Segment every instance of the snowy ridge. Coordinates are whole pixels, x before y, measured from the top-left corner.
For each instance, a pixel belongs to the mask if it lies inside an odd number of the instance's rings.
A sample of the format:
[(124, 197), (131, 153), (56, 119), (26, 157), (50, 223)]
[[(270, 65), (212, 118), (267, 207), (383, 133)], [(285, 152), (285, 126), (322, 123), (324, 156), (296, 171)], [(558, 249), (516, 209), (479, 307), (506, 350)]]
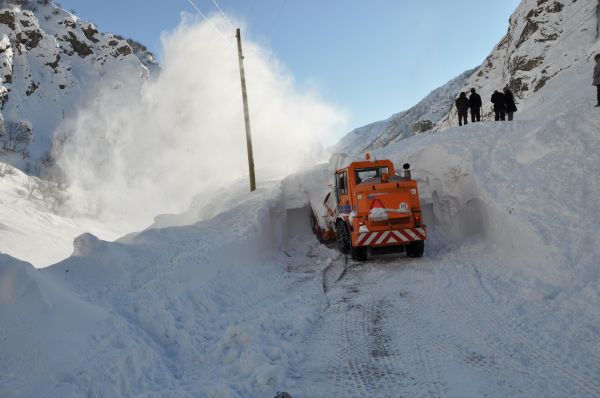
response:
[[(532, 0), (523, 0), (511, 17), (507, 33), (478, 69), (455, 94), (456, 98), (459, 91), (467, 91), (473, 86), (483, 99), (482, 119), (493, 119), (493, 112), (490, 98), (494, 90), (501, 90), (508, 85), (514, 94), (519, 110), (516, 117), (528, 111), (528, 104), (531, 100), (544, 94), (546, 84), (579, 63), (593, 62), (592, 56), (598, 35), (598, 2), (594, 0), (566, 1)], [(450, 126), (458, 126), (458, 116), (454, 107), (436, 127), (435, 131), (440, 131)]]
[(21, 1), (22, 6), (10, 6), (5, 2), (0, 3), (0, 56), (0, 90), (1, 114), (4, 120), (4, 128), (8, 133), (20, 126), (28, 127), (16, 138), (11, 139), (6, 133), (3, 138), (2, 155), (4, 160), (31, 174), (38, 174), (52, 162), (51, 151), (55, 130), (64, 119), (72, 116), (76, 110), (89, 96), (92, 92), (100, 87), (112, 86), (116, 89), (136, 80), (139, 85), (148, 77), (148, 70), (134, 53), (128, 42), (110, 34), (100, 33), (93, 24), (82, 20), (47, 1)]
[[(508, 85), (513, 92), (519, 109), (516, 118), (528, 111), (528, 104), (538, 103), (541, 96), (548, 98), (553, 94), (544, 95), (544, 88), (548, 82), (576, 64), (593, 62), (592, 55), (596, 52), (599, 27), (600, 7), (596, 0), (569, 1), (523, 0), (510, 18), (508, 31), (479, 68), (466, 72), (434, 91), (413, 108), (395, 115), (384, 121), (380, 121), (355, 129), (333, 147), (334, 151), (356, 155), (372, 149), (382, 148), (391, 143), (430, 129), (437, 133), (449, 127), (458, 125), (458, 116), (453, 103), (461, 91), (467, 92), (474, 87), (483, 99), (482, 117), (485, 121), (494, 118), (490, 98), (494, 90), (501, 90)], [(423, 120), (431, 120), (422, 130), (413, 124)], [(441, 110), (443, 115), (436, 114)]]
[(442, 86), (434, 90), (416, 105), (407, 110), (391, 116), (386, 120), (377, 122), (355, 129), (344, 137), (333, 147), (331, 151), (357, 155), (367, 151), (384, 147), (389, 144), (412, 136), (418, 133), (430, 130), (445, 116), (453, 104), (453, 97), (456, 91), (465, 84), (466, 79), (474, 72), (470, 70), (463, 73)]

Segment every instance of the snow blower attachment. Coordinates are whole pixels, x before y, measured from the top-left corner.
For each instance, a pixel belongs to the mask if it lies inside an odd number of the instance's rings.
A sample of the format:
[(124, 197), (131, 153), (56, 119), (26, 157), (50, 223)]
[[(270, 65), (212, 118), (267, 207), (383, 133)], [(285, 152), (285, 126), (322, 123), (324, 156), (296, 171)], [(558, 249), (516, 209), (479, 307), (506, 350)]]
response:
[[(367, 261), (369, 248), (373, 254), (403, 251), (410, 257), (422, 257), (426, 235), (426, 227), (423, 223), (417, 184), (411, 177), (410, 164), (403, 164), (404, 176), (396, 175), (393, 163), (389, 160), (372, 160), (368, 154), (365, 161), (353, 162), (345, 168), (336, 171), (332, 188), (332, 192), (328, 193), (322, 205), (314, 206), (311, 202), (311, 225), (314, 233), (321, 242), (335, 238), (340, 252), (351, 255), (352, 259), (358, 261)], [(317, 208), (325, 208), (327, 214), (318, 215)]]

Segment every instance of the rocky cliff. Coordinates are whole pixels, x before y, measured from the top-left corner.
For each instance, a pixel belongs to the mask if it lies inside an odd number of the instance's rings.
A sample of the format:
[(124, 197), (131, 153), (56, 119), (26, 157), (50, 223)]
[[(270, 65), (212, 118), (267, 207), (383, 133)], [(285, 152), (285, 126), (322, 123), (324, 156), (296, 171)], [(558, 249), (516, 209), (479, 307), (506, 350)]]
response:
[[(72, 115), (80, 104), (90, 99), (90, 93), (102, 87), (112, 87), (119, 89), (132, 84), (142, 84), (149, 75), (148, 67), (156, 63), (152, 55), (144, 48), (132, 46), (132, 42), (110, 33), (102, 33), (93, 25), (58, 7), (48, 0), (14, 1), (0, 1), (0, 112), (4, 125), (0, 135), (0, 158), (31, 174), (38, 174), (44, 165), (52, 161), (50, 154), (55, 130), (62, 120)], [(145, 59), (143, 64), (138, 55)]]

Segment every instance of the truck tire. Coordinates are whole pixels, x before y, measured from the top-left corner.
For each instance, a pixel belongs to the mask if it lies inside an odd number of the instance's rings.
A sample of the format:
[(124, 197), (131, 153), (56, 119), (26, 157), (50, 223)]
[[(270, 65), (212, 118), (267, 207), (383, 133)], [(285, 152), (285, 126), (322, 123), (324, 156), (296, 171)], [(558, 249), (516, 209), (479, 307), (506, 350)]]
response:
[(350, 254), (351, 250), (351, 240), (349, 232), (345, 222), (338, 220), (336, 223), (336, 240), (338, 247), (339, 251), (344, 254)]
[(351, 259), (355, 261), (359, 261), (362, 262), (367, 261), (368, 255), (368, 251), (366, 246), (362, 246), (364, 247), (352, 247), (351, 250)]
[(408, 258), (409, 257), (421, 257), (423, 256), (424, 248), (424, 241), (416, 241), (405, 245), (405, 250)]

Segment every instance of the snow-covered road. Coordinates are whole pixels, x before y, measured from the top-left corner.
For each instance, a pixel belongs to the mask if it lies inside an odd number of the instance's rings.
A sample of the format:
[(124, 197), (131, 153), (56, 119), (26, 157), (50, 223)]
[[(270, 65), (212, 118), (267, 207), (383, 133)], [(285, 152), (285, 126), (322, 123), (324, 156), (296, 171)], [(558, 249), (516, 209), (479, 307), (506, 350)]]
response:
[[(302, 397), (340, 396), (351, 397), (389, 397), (396, 396), (419, 397), (463, 397), (467, 396), (512, 397), (555, 397), (574, 396), (587, 397), (600, 395), (600, 363), (597, 359), (600, 347), (596, 340), (586, 338), (585, 333), (570, 335), (555, 329), (561, 325), (548, 310), (522, 308), (515, 296), (520, 295), (519, 286), (502, 276), (501, 264), (492, 262), (474, 263), (460, 254), (450, 255), (432, 253), (424, 259), (411, 259), (395, 256), (376, 258), (367, 264), (349, 263), (344, 271), (344, 257), (338, 257), (331, 269), (335, 276), (326, 276), (328, 308), (314, 330), (305, 340), (306, 359), (295, 372), (302, 390), (295, 393)], [(544, 299), (549, 302), (555, 299), (550, 295)]]

